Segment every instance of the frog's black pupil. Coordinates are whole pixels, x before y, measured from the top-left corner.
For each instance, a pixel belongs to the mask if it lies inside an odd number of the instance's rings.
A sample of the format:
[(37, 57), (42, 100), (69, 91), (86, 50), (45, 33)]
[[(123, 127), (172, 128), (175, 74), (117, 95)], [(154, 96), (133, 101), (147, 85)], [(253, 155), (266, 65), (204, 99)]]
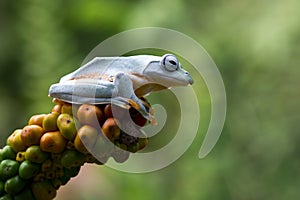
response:
[(173, 60), (168, 61), (173, 65), (176, 65), (176, 62)]

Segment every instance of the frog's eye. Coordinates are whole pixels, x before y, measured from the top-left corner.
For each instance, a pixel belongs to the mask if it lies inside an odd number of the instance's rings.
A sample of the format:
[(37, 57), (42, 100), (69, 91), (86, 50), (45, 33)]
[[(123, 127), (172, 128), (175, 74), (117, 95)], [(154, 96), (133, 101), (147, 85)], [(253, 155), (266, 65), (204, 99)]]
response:
[(177, 70), (178, 69), (180, 64), (179, 63), (179, 62), (175, 56), (171, 54), (167, 54), (163, 56), (161, 63), (164, 68), (168, 71), (172, 72)]

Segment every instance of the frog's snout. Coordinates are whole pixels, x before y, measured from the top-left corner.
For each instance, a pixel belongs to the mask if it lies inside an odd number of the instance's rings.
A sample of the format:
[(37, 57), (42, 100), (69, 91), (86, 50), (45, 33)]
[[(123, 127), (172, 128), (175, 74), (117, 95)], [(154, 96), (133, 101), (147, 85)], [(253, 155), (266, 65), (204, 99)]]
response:
[(187, 78), (187, 79), (188, 82), (191, 86), (194, 82), (189, 72), (186, 71), (185, 74)]

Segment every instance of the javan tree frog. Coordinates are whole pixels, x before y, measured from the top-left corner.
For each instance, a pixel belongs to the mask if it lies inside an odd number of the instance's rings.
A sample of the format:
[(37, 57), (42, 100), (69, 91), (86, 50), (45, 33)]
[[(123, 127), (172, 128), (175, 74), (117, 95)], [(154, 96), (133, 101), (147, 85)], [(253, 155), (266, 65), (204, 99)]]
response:
[(111, 103), (126, 108), (133, 107), (141, 113), (146, 118), (151, 120), (151, 113), (145, 102), (140, 98), (150, 93), (176, 86), (186, 86), (193, 83), (193, 80), (188, 72), (182, 68), (180, 63), (174, 55), (167, 54), (162, 56), (144, 55), (140, 55), (125, 57), (97, 57), (92, 60), (75, 71), (61, 78), (59, 83), (51, 85), (49, 92), (49, 96), (65, 102), (76, 104), (102, 104)]

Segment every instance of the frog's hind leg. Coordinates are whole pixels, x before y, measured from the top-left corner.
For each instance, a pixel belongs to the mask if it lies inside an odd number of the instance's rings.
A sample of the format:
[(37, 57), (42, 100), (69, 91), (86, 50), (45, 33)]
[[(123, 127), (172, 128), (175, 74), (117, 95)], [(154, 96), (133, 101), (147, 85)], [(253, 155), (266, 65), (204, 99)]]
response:
[(94, 104), (101, 104), (110, 103), (111, 98), (114, 92), (114, 85), (110, 82), (98, 80), (93, 80), (87, 79), (85, 80), (73, 80), (67, 81), (60, 83), (51, 85), (49, 92), (49, 96), (65, 102), (81, 104), (83, 103)]

